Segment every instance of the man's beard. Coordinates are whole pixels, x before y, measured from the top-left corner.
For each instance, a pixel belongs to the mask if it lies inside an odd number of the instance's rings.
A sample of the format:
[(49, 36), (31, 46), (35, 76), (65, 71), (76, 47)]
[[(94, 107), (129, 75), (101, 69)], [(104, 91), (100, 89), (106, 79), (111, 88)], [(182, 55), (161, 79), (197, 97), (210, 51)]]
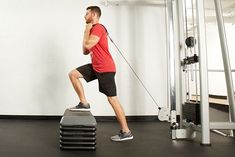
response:
[(93, 22), (92, 21), (92, 19), (90, 18), (86, 20), (86, 24)]

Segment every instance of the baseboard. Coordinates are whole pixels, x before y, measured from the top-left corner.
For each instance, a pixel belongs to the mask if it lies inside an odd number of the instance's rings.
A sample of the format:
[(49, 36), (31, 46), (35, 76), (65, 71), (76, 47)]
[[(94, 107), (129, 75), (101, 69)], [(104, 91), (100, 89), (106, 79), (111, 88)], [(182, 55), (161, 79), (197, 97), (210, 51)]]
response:
[[(209, 103), (209, 107), (219, 110), (225, 112), (229, 112), (229, 106), (227, 105), (222, 104), (218, 103)], [(195, 102), (195, 100), (192, 100), (192, 102)], [(200, 101), (199, 102), (200, 104)]]
[(215, 103), (210, 103), (210, 107), (221, 111), (226, 112), (228, 113), (229, 111), (229, 106), (227, 105), (223, 105)]
[(0, 119), (8, 119), (23, 120), (59, 120), (63, 117), (61, 116), (57, 116), (49, 115), (51, 116), (36, 115), (0, 115)]
[[(159, 121), (158, 116), (156, 115), (152, 115), (148, 116), (126, 116), (127, 121), (132, 122), (148, 122)], [(95, 117), (98, 123), (99, 122), (110, 122), (117, 121), (117, 120), (115, 116), (95, 116)]]
[[(0, 115), (0, 119), (6, 119), (23, 120), (59, 120), (63, 117), (61, 116), (52, 116), (34, 115)], [(155, 122), (159, 121), (157, 115), (149, 115), (147, 116), (126, 116), (127, 121), (132, 122), (151, 122), (155, 121)], [(97, 122), (117, 122), (117, 120), (115, 116), (95, 116)]]
[(211, 98), (218, 99), (227, 99), (227, 96), (221, 95), (217, 95), (209, 94), (210, 99)]

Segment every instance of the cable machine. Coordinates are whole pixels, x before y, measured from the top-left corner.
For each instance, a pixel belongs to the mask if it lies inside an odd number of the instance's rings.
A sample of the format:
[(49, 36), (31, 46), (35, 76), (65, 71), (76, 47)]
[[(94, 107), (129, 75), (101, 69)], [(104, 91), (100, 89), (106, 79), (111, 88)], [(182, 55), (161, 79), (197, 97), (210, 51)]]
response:
[[(192, 8), (192, 15), (193, 23), (192, 27), (196, 27), (197, 35), (193, 32), (194, 37), (189, 37), (187, 31), (188, 28), (187, 23), (187, 11), (183, 12), (184, 8), (186, 8), (186, 1), (178, 0), (167, 0), (166, 7), (167, 8), (168, 26), (169, 31), (168, 38), (170, 39), (168, 43), (169, 49), (168, 48), (169, 58), (168, 64), (169, 66), (169, 85), (171, 106), (169, 120), (168, 120), (171, 124), (171, 135), (172, 139), (193, 139), (196, 135), (196, 131), (201, 131), (201, 145), (210, 145), (210, 130), (233, 130), (233, 134), (235, 127), (234, 119), (235, 115), (234, 92), (229, 56), (225, 31), (223, 19), (221, 3), (220, 0), (214, 0), (217, 22), (218, 27), (224, 66), (229, 105), (229, 113), (231, 118), (231, 122), (209, 122), (208, 80), (207, 53), (206, 43), (204, 1), (202, 0), (196, 0), (196, 24), (194, 24), (194, 6), (193, 8), (194, 1), (191, 0)], [(196, 93), (198, 86), (197, 82), (199, 82), (200, 90), (200, 101), (198, 101), (198, 93), (196, 96), (196, 102), (190, 102), (190, 91), (189, 74), (190, 72), (193, 79), (193, 72), (197, 76), (197, 64), (199, 67), (199, 81), (195, 80), (196, 86)], [(196, 44), (195, 35), (198, 41), (197, 46), (198, 55), (197, 55), (195, 44)], [(180, 118), (177, 119), (175, 112), (179, 114)], [(186, 40), (184, 45), (185, 33), (186, 35)], [(193, 64), (195, 69), (192, 72)], [(188, 49), (190, 49), (190, 53), (188, 53)], [(164, 120), (167, 119), (166, 115)], [(177, 45), (181, 45), (178, 48)]]
[[(209, 117), (208, 77), (207, 55), (205, 24), (204, 0), (191, 0), (192, 14), (192, 30), (191, 34), (188, 33), (187, 12), (187, 4), (190, 0), (165, 0), (165, 2), (153, 0), (145, 3), (142, 1), (136, 1), (137, 5), (148, 5), (165, 6), (166, 10), (167, 36), (167, 48), (168, 84), (168, 104), (164, 107), (160, 107), (145, 86), (114, 42), (110, 37), (110, 39), (118, 50), (142, 85), (157, 106), (159, 110), (158, 116), (159, 120), (169, 122), (171, 127), (171, 137), (173, 140), (182, 139), (194, 139), (196, 136), (196, 131), (201, 131), (201, 145), (211, 145), (210, 140), (210, 131), (215, 129), (220, 130), (232, 130), (233, 134), (235, 129), (235, 113), (234, 90), (231, 71), (227, 42), (223, 19), (221, 3), (220, 0), (214, 0), (217, 22), (219, 33), (226, 81), (227, 93), (228, 93), (230, 122), (210, 122)], [(113, 5), (117, 6), (122, 5), (133, 5), (135, 2), (128, 3), (128, 1), (116, 1), (106, 0), (101, 4), (108, 5)], [(191, 102), (191, 92), (190, 81), (195, 80), (196, 92), (196, 102)]]

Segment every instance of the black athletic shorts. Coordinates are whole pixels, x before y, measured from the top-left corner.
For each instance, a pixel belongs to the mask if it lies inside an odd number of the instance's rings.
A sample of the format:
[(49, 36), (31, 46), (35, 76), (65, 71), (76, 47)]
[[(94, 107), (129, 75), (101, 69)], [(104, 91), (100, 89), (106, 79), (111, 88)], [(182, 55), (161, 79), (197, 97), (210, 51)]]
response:
[(81, 66), (75, 69), (78, 70), (83, 76), (83, 77), (86, 81), (87, 82), (94, 81), (92, 80), (98, 79), (99, 87), (99, 91), (107, 96), (116, 96), (116, 87), (115, 80), (114, 75), (115, 77), (115, 72), (109, 72), (99, 73), (93, 70), (92, 66), (91, 64), (88, 64)]

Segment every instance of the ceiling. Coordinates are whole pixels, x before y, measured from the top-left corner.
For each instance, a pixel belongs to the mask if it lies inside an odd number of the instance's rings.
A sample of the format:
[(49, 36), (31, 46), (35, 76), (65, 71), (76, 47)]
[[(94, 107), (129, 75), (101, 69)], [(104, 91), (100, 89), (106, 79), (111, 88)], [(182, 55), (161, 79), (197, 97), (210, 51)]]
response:
[[(126, 5), (129, 4), (142, 4), (147, 5), (154, 4), (152, 5), (157, 4), (164, 4), (166, 0), (99, 0), (102, 2), (108, 4)], [(233, 7), (234, 9), (235, 5), (235, 0), (221, 0), (222, 3), (224, 7), (229, 8)], [(205, 6), (205, 8), (209, 9), (213, 9), (214, 4), (214, 0), (204, 0)], [(185, 0), (186, 1), (190, 1), (190, 2), (193, 0)], [(192, 1), (196, 2), (195, 1), (195, 0)]]
[[(223, 13), (224, 21), (227, 23), (235, 23), (235, 0), (221, 0), (222, 9)], [(214, 0), (205, 0), (205, 10), (206, 20), (209, 22), (214, 22), (216, 21), (215, 16), (215, 9)]]
[[(106, 5), (143, 5), (160, 6), (164, 6), (166, 0), (101, 0), (101, 4), (102, 3)], [(223, 10), (223, 15), (226, 23), (235, 23), (235, 0), (221, 0), (221, 2)], [(208, 22), (212, 22), (216, 21), (215, 18), (215, 11), (214, 0), (204, 0), (205, 6), (205, 11), (206, 19)], [(191, 16), (190, 12), (192, 12), (191, 7), (191, 2), (194, 1), (194, 3), (197, 1), (195, 0), (185, 0), (187, 4), (188, 7), (187, 7), (189, 15), (188, 14), (189, 18)], [(195, 4), (193, 5), (195, 6)]]
[[(221, 0), (221, 5), (222, 3), (223, 8), (230, 9), (235, 9), (235, 0)], [(206, 10), (207, 9), (214, 9), (214, 0), (204, 0)]]

